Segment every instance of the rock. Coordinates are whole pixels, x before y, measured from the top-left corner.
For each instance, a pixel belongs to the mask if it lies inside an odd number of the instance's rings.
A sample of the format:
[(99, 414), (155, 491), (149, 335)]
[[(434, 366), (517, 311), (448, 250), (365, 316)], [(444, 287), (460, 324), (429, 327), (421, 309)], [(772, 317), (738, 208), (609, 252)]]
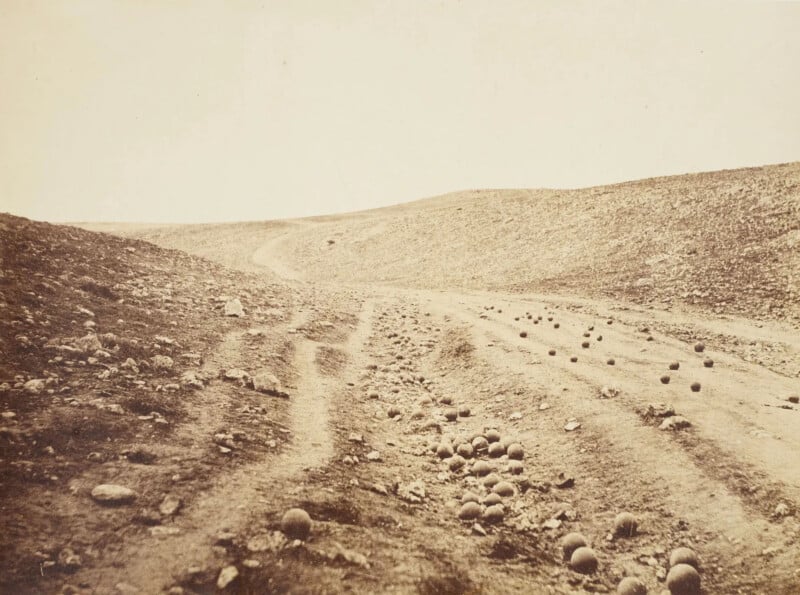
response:
[(163, 516), (168, 517), (174, 516), (178, 512), (182, 505), (182, 500), (178, 497), (174, 495), (168, 494), (164, 498), (159, 506), (159, 511)]
[(95, 487), (91, 493), (92, 498), (99, 503), (107, 505), (116, 505), (127, 504), (133, 502), (137, 496), (134, 491), (126, 487), (114, 484), (100, 484)]
[(399, 483), (397, 487), (397, 496), (404, 500), (413, 503), (421, 503), (426, 497), (426, 493), (425, 484), (420, 480), (416, 480), (407, 484)]
[(374, 462), (380, 461), (381, 459), (381, 453), (375, 450), (371, 450), (366, 456), (367, 460)]
[(282, 395), (283, 393), (281, 384), (277, 377), (272, 374), (269, 370), (263, 369), (258, 371), (252, 376), (251, 380), (254, 390), (264, 393), (274, 395)]
[(580, 428), (581, 424), (575, 420), (571, 420), (564, 426), (564, 430), (569, 432), (574, 431)]
[(154, 369), (159, 370), (169, 370), (173, 368), (174, 363), (172, 358), (168, 356), (162, 355), (157, 355), (150, 358), (151, 365)]
[(239, 317), (243, 317), (245, 314), (243, 306), (241, 302), (237, 297), (226, 302), (224, 308), (224, 315), (227, 316)]
[(238, 570), (235, 566), (231, 565), (225, 567), (221, 570), (217, 580), (217, 589), (225, 589), (238, 578), (239, 574)]
[(666, 583), (671, 595), (699, 595), (701, 579), (699, 574), (695, 568), (687, 564), (677, 564), (670, 569), (666, 578)]
[(82, 562), (80, 556), (74, 552), (71, 548), (67, 547), (60, 552), (58, 556), (58, 562), (59, 566), (69, 572), (73, 572), (82, 566)]
[(473, 534), (485, 537), (487, 534), (486, 530), (478, 523), (474, 523), (476, 524), (473, 524), (472, 529), (471, 528)]
[(684, 429), (690, 427), (691, 423), (687, 419), (682, 416), (675, 415), (668, 417), (660, 424), (659, 429), (665, 431), (674, 431)]
[(79, 350), (84, 353), (93, 353), (98, 350), (102, 349), (102, 345), (97, 335), (93, 333), (89, 333), (83, 337), (75, 340), (73, 344)]
[(582, 546), (575, 549), (570, 558), (570, 566), (573, 570), (582, 574), (591, 574), (597, 571), (598, 565), (598, 561), (594, 550), (586, 546)]
[(773, 513), (774, 516), (780, 518), (791, 516), (792, 513), (790, 508), (787, 504), (783, 503), (779, 503), (774, 510)]
[(394, 406), (390, 406), (387, 412), (388, 417), (390, 418), (394, 418), (401, 415), (401, 411), (398, 407)]
[(359, 433), (350, 433), (348, 437), (348, 441), (358, 443), (363, 443), (364, 441), (363, 435)]
[(588, 542), (582, 534), (575, 532), (571, 532), (562, 538), (561, 542), (561, 546), (564, 560), (569, 560), (574, 552), (579, 548), (588, 546)]
[(307, 512), (298, 508), (294, 508), (287, 511), (283, 516), (281, 520), (281, 530), (288, 538), (295, 539), (305, 540), (308, 536), (311, 530), (311, 518)]
[(645, 410), (641, 412), (642, 416), (648, 419), (655, 418), (663, 418), (673, 416), (676, 414), (673, 406), (662, 403), (650, 403)]
[(249, 373), (242, 369), (237, 368), (225, 369), (223, 376), (225, 380), (229, 380), (245, 382), (250, 377)]
[(699, 568), (699, 561), (696, 554), (692, 549), (685, 547), (680, 547), (673, 550), (670, 555), (669, 562), (670, 567), (671, 567), (681, 564), (689, 565), (695, 568)]
[(27, 393), (36, 395), (41, 393), (45, 388), (47, 382), (43, 379), (32, 379), (24, 383), (23, 390)]
[(635, 577), (625, 577), (619, 582), (617, 589), (617, 595), (647, 595), (647, 589), (644, 583), (639, 579)]
[(458, 514), (458, 518), (462, 520), (473, 520), (477, 518), (481, 515), (481, 506), (477, 503), (472, 501), (468, 501), (463, 504), (460, 509)]
[(616, 387), (606, 385), (601, 388), (600, 393), (601, 397), (606, 398), (614, 398), (620, 394), (620, 390)]
[(614, 523), (614, 535), (618, 537), (631, 537), (636, 534), (638, 527), (638, 523), (634, 515), (628, 512), (621, 512), (616, 517)]

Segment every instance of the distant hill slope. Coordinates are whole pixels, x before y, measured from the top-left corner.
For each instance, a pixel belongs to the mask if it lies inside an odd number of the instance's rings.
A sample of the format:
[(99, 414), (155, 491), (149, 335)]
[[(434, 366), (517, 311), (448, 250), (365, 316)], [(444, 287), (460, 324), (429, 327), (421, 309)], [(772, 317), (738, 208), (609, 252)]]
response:
[(318, 219), (316, 226), (308, 226), (289, 236), (283, 245), (284, 255), (311, 280), (377, 282), (422, 287), (457, 287), (521, 292), (550, 291), (611, 295), (643, 302), (682, 301), (725, 312), (797, 318), (800, 310), (800, 162), (781, 165), (659, 178), (578, 190), (475, 190), (363, 213)]

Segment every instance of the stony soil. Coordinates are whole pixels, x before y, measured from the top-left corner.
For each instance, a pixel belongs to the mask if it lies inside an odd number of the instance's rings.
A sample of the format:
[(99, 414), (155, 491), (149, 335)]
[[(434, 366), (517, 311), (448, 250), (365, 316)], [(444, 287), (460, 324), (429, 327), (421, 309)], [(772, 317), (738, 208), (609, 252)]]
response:
[[(347, 216), (275, 223), (208, 226), (101, 226), (124, 238), (2, 216), (0, 411), (3, 523), (1, 592), (18, 593), (537, 593), (614, 592), (623, 576), (639, 577), (651, 593), (665, 593), (670, 552), (685, 545), (697, 553), (703, 593), (794, 593), (800, 591), (800, 470), (796, 454), (800, 445), (800, 342), (789, 216), (776, 211), (797, 209), (797, 165), (643, 182), (584, 192), (599, 202), (574, 204), (575, 193), (528, 192), (451, 197)], [(682, 195), (693, 212), (672, 244), (665, 241), (675, 220), (656, 226), (630, 205), (647, 203), (642, 192), (671, 199), (651, 206), (660, 215)], [(581, 575), (563, 559), (562, 537), (580, 531), (597, 554), (597, 571)], [(734, 192), (740, 227), (711, 223), (702, 201), (718, 206), (735, 186), (756, 196), (746, 203)], [(646, 275), (658, 283), (636, 283), (653, 251), (681, 255), (691, 237), (699, 258)], [(290, 508), (303, 508), (313, 520), (307, 540), (289, 538), (281, 517)], [(91, 496), (100, 483), (130, 488), (136, 497), (110, 506)], [(615, 518), (623, 511), (635, 516), (636, 532), (615, 532)], [(463, 497), (478, 499), (477, 518), (460, 520)], [(747, 245), (756, 261), (744, 267), (738, 255)], [(776, 227), (761, 238), (769, 208)], [(758, 306), (765, 287), (771, 308)], [(731, 241), (750, 228), (745, 244)], [(244, 315), (229, 314), (240, 301)]]

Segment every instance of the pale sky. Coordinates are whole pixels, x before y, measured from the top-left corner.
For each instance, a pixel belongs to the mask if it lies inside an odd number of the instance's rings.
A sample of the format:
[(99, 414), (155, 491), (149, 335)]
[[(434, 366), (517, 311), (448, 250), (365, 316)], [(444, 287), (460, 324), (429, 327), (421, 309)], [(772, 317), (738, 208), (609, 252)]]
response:
[(271, 219), (365, 209), (471, 188), (582, 187), (648, 177), (800, 160), (800, 3), (737, 2), (459, 1), (261, 0), (1, 0), (0, 5), (0, 210), (48, 221), (198, 222)]

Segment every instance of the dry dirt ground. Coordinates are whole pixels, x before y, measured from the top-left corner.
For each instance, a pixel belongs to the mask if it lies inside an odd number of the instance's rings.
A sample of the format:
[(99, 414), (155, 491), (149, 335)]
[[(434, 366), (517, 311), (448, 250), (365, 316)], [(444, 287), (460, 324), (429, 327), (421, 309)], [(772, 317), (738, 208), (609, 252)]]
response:
[[(191, 226), (84, 225), (116, 236), (2, 216), (0, 423), (3, 522), (1, 591), (12, 593), (613, 593), (624, 576), (638, 577), (652, 594), (665, 592), (671, 550), (685, 545), (697, 553), (703, 594), (800, 593), (800, 404), (797, 262), (798, 165), (792, 165), (665, 179), (585, 191), (580, 207), (571, 193), (496, 193), (495, 201), (474, 193), (345, 216), (281, 222)], [(686, 228), (670, 244), (664, 227), (645, 226), (648, 195), (703, 197), (716, 210), (733, 188), (744, 189), (724, 222), (674, 208)], [(574, 572), (562, 556), (561, 539), (570, 532), (581, 532), (597, 554), (596, 572)], [(304, 508), (313, 519), (309, 539), (294, 542), (281, 531), (281, 516), (291, 507)], [(136, 497), (110, 507), (91, 497), (98, 483), (132, 488)], [(615, 517), (630, 512), (639, 525), (633, 534), (615, 534)], [(477, 519), (459, 520), (464, 495), (480, 501)], [(699, 261), (680, 257), (692, 236)], [(234, 297), (243, 305), (243, 316), (225, 314)], [(669, 254), (651, 266), (654, 250)], [(747, 242), (730, 238), (748, 228)], [(599, 207), (590, 197), (613, 196)], [(484, 449), (480, 437), (499, 441)]]

